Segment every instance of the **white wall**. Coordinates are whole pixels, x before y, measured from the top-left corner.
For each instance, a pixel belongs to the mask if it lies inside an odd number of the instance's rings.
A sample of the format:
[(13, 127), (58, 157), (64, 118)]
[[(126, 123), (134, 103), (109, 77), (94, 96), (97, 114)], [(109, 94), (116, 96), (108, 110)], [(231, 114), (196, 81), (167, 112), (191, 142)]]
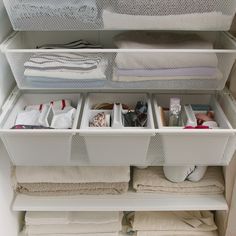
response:
[[(3, 145), (2, 141), (0, 141), (0, 236), (17, 236), (19, 229), (19, 221), (20, 213), (12, 212), (11, 207), (14, 195), (11, 185), (10, 172), (11, 168), (11, 164), (9, 160), (9, 157)], [(11, 73), (10, 69), (4, 55), (0, 53), (0, 108), (14, 85), (14, 80)], [(12, 29), (3, 5), (2, 0), (0, 0), (0, 44), (12, 30)]]

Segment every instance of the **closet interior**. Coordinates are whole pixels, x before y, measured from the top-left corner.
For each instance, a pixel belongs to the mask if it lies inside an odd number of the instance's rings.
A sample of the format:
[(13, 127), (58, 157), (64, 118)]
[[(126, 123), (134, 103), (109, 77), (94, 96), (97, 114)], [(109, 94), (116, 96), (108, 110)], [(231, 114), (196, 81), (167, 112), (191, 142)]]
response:
[(131, 235), (140, 236), (173, 235), (224, 236), (224, 231), (215, 216), (220, 212), (227, 212), (230, 206), (226, 199), (227, 183), (225, 178), (226, 168), (234, 157), (236, 142), (236, 101), (229, 90), (228, 85), (236, 57), (236, 38), (229, 32), (236, 10), (236, 1), (198, 0), (191, 4), (186, 0), (180, 1), (122, 0), (107, 1), (103, 0), (57, 0), (3, 0), (13, 30), (6, 35), (0, 46), (1, 53), (5, 56), (15, 80), (16, 86), (6, 100), (0, 111), (0, 136), (11, 162), (11, 167), (6, 177), (12, 183), (10, 188), (14, 193), (11, 206), (11, 211), (20, 213), (22, 219), (17, 221), (19, 231), (16, 236), (54, 236), (58, 235), (105, 236)]

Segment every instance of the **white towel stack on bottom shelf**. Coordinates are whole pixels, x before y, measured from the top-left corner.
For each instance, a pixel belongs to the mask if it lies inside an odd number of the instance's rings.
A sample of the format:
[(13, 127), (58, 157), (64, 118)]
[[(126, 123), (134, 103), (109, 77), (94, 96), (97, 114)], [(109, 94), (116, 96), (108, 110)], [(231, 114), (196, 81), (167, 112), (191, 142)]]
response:
[(28, 236), (39, 236), (37, 235), (46, 236), (104, 236), (118, 236), (122, 228), (122, 221), (123, 213), (119, 212), (26, 212), (25, 219), (25, 226), (23, 230), (23, 233)]
[(127, 218), (131, 225), (132, 230), (136, 231), (138, 236), (172, 236), (176, 235), (183, 236), (217, 236), (217, 227), (214, 221), (214, 216), (211, 212), (207, 211), (202, 212), (198, 211), (191, 212), (184, 211), (182, 212), (137, 212), (129, 214)]

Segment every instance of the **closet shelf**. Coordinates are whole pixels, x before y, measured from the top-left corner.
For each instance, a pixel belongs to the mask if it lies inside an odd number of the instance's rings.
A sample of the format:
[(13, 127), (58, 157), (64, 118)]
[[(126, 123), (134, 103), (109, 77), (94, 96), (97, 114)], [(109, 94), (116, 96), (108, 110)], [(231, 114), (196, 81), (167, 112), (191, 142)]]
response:
[(130, 191), (128, 193), (121, 195), (105, 195), (101, 196), (93, 195), (65, 196), (50, 197), (40, 196), (31, 196), (20, 194), (16, 195), (15, 199), (12, 206), (14, 211), (169, 211), (192, 210), (227, 210), (228, 208), (227, 203), (223, 195), (188, 195), (166, 194), (144, 193), (137, 193)]

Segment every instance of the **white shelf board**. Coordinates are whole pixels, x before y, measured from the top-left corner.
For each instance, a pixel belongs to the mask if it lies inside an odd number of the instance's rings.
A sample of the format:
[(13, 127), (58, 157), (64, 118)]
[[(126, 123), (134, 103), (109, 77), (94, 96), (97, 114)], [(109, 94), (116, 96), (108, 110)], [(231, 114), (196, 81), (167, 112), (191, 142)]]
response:
[(191, 195), (169, 194), (143, 193), (137, 193), (130, 191), (128, 193), (120, 195), (88, 195), (47, 197), (43, 196), (31, 196), (20, 194), (16, 195), (14, 202), (12, 207), (14, 211), (169, 211), (192, 210), (227, 210), (228, 208), (227, 203), (223, 195)]

